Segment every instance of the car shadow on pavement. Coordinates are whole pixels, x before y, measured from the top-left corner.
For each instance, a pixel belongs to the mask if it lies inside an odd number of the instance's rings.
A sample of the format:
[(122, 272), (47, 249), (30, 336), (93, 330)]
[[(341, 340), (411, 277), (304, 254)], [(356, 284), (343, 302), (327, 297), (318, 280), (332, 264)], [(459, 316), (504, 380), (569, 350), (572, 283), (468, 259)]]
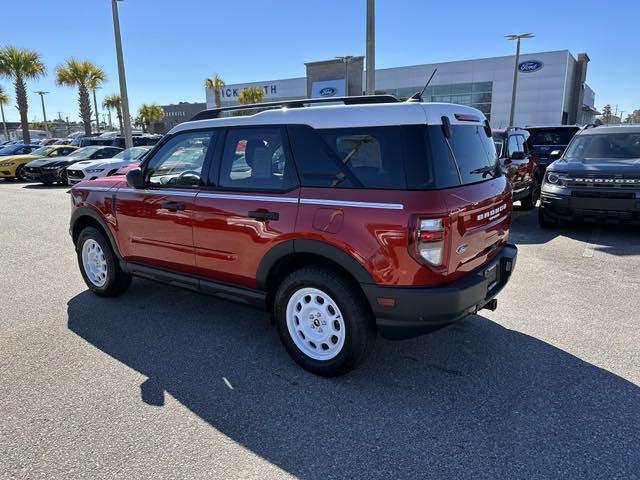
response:
[(42, 190), (53, 189), (61, 189), (65, 188), (67, 189), (72, 188), (68, 185), (65, 185), (57, 183), (46, 184), (42, 183), (24, 183), (23, 188), (28, 189)]
[[(631, 245), (636, 247), (631, 254), (637, 254), (640, 250), (638, 239), (640, 235), (640, 227), (636, 225), (616, 224), (572, 223), (564, 223), (560, 225), (544, 229), (539, 226), (537, 219), (538, 212), (537, 208), (529, 211), (521, 210), (514, 210), (510, 234), (510, 240), (518, 245), (535, 244), (545, 244), (558, 237), (566, 237), (586, 243), (597, 242), (601, 245), (595, 249), (616, 255), (627, 255)], [(616, 235), (606, 235), (612, 232)]]
[(68, 301), (68, 328), (104, 353), (147, 377), (140, 387), (140, 400), (155, 407), (161, 416), (166, 393), (234, 441), (281, 468), (301, 478), (595, 478), (631, 478), (640, 472), (640, 389), (631, 382), (535, 338), (501, 326), (481, 316), (473, 316), (432, 335), (401, 342), (377, 341), (375, 350), (359, 368), (345, 376), (327, 380), (305, 372), (288, 358), (265, 314), (242, 306), (136, 279), (128, 293), (117, 299), (103, 299), (85, 291)]

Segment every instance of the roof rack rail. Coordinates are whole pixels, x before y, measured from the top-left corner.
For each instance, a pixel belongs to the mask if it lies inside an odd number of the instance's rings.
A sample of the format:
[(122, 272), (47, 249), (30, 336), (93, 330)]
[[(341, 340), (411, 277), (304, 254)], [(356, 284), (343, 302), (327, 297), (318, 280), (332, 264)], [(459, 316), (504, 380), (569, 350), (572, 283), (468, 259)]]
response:
[(262, 110), (280, 108), (302, 108), (308, 105), (315, 104), (343, 102), (346, 105), (368, 104), (395, 103), (401, 102), (398, 98), (392, 95), (370, 95), (368, 96), (359, 96), (337, 97), (289, 100), (278, 102), (271, 102), (243, 105), (239, 105), (203, 110), (196, 114), (190, 121), (219, 118), (221, 113), (227, 111), (258, 110)]
[(598, 125), (593, 123), (589, 123), (591, 124), (587, 124), (581, 129), (586, 130), (591, 128), (595, 128), (599, 126)]

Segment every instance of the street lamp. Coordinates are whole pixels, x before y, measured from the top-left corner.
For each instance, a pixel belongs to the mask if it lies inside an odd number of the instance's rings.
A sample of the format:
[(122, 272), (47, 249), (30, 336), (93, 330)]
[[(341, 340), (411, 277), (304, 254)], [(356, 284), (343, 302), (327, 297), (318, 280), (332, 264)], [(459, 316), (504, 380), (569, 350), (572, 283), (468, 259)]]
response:
[(354, 56), (339, 56), (334, 58), (342, 61), (345, 65), (345, 91), (344, 96), (349, 96), (349, 63), (353, 60)]
[(375, 95), (375, 0), (367, 0), (366, 23), (366, 86), (365, 91), (366, 95)]
[(123, 1), (121, 0), (112, 0), (112, 11), (117, 61), (118, 65), (118, 71), (120, 90), (121, 104), (123, 120), (123, 125), (125, 140), (125, 148), (130, 148), (133, 146), (132, 137), (130, 116), (124, 65), (120, 30), (117, 1)]
[(510, 115), (509, 126), (513, 127), (514, 121), (515, 110), (516, 100), (516, 94), (518, 75), (518, 69), (520, 54), (520, 40), (524, 38), (530, 38), (534, 37), (534, 33), (527, 33), (523, 34), (511, 34), (504, 36), (509, 40), (516, 40), (516, 53), (514, 70), (513, 83), (511, 106)]
[(35, 91), (36, 94), (40, 95), (41, 100), (42, 110), (44, 121), (45, 130), (48, 136), (49, 132), (48, 127), (46, 113), (44, 99), (44, 95), (49, 93), (50, 92), (42, 91)]

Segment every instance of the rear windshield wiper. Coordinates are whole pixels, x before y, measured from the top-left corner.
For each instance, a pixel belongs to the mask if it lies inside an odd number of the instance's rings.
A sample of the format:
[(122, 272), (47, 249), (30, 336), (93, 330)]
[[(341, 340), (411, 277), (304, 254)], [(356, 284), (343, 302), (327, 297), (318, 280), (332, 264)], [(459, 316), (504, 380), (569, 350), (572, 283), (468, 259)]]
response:
[(482, 173), (483, 177), (483, 178), (488, 174), (495, 174), (496, 167), (494, 166), (486, 166), (484, 167), (478, 168), (471, 171), (470, 170), (470, 174), (477, 174)]

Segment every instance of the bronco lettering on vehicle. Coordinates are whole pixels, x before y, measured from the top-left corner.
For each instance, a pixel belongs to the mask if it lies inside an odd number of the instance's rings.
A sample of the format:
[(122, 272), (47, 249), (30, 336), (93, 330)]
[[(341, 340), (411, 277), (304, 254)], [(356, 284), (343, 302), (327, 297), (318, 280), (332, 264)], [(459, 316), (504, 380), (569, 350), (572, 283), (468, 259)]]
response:
[(496, 218), (499, 214), (507, 208), (507, 204), (503, 204), (500, 206), (483, 213), (482, 213), (477, 216), (477, 220), (480, 221), (488, 218), (492, 219)]
[(625, 179), (619, 178), (615, 179), (609, 178), (574, 178), (569, 180), (573, 182), (580, 183), (604, 183), (625, 184), (640, 184), (640, 179)]

